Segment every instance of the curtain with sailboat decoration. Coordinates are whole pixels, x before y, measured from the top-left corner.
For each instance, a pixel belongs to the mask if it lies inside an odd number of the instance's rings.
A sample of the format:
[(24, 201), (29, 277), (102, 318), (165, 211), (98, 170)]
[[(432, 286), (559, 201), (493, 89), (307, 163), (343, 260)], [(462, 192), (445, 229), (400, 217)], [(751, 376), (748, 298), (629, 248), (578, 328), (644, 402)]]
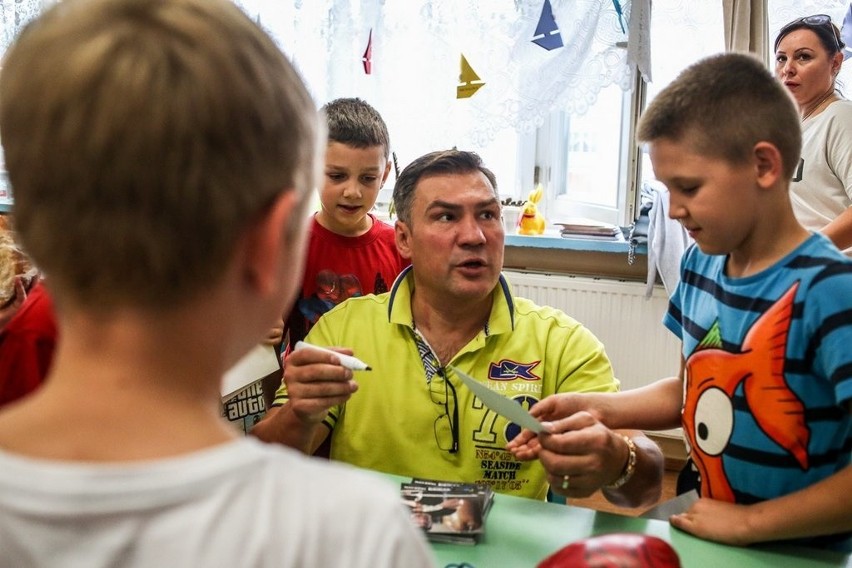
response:
[[(461, 147), (485, 144), (502, 129), (533, 132), (553, 109), (582, 114), (594, 102), (601, 89), (614, 83), (627, 90), (633, 85), (634, 73), (626, 59), (631, 4), (628, 0), (235, 0), (266, 28), (293, 59), (320, 104), (340, 96), (361, 96), (376, 106), (387, 120), (393, 139), (395, 132), (416, 133), (419, 148), (407, 150), (405, 162), (426, 151), (454, 145)], [(368, 50), (370, 73), (364, 72)]]

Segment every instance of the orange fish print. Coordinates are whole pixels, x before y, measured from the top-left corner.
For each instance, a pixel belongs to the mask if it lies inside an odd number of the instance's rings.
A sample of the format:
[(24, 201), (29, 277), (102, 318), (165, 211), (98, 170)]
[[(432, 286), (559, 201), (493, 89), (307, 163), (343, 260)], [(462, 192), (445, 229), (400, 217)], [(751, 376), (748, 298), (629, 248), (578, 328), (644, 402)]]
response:
[(702, 496), (735, 503), (735, 498), (724, 468), (722, 457), (732, 434), (734, 423), (733, 395), (739, 385), (743, 384), (746, 401), (757, 423), (767, 436), (793, 455), (803, 470), (809, 469), (807, 450), (810, 434), (804, 419), (804, 405), (787, 384), (783, 374), (788, 334), (792, 317), (795, 294), (799, 284), (796, 283), (768, 310), (756, 321), (746, 335), (739, 353), (732, 353), (715, 348), (697, 348), (687, 360), (683, 423), (691, 448), (692, 458), (701, 474)]

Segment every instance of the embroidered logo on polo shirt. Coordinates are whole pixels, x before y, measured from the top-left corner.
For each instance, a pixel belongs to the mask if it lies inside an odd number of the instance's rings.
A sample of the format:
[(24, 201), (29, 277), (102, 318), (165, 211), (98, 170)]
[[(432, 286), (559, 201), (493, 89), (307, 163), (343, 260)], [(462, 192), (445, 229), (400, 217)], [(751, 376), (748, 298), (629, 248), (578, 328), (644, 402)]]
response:
[(505, 359), (495, 363), (491, 363), (489, 367), (488, 379), (498, 381), (507, 381), (519, 379), (530, 381), (540, 381), (542, 378), (531, 371), (540, 363), (540, 360), (530, 363), (522, 363)]

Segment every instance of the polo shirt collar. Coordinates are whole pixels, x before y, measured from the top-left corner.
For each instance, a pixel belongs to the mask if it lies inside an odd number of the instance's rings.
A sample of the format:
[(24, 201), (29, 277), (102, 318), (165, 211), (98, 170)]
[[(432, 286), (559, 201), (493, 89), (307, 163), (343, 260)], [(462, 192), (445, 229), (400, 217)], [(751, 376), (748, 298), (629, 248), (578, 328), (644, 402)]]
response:
[[(388, 322), (413, 328), (413, 315), (411, 311), (411, 299), (414, 288), (414, 281), (413, 266), (408, 266), (395, 280), (389, 292), (388, 311)], [(508, 332), (514, 330), (514, 300), (510, 285), (501, 272), (492, 295), (493, 301), (490, 315), (486, 327), (488, 335)]]

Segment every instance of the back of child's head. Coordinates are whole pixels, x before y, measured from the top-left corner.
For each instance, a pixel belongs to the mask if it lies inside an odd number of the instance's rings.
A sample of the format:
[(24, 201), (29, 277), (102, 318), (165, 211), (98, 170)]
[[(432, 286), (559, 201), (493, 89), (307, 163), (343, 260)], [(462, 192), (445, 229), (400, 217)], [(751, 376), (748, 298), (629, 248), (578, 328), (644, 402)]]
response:
[(379, 146), (383, 148), (385, 159), (389, 157), (390, 147), (388, 129), (383, 119), (377, 110), (365, 101), (359, 98), (338, 98), (324, 105), (322, 109), (326, 119), (329, 142), (337, 142), (355, 148), (363, 148)]
[(736, 164), (743, 164), (750, 159), (755, 144), (761, 141), (769, 142), (778, 148), (781, 155), (785, 179), (791, 178), (798, 163), (802, 144), (799, 115), (792, 98), (785, 87), (775, 79), (761, 61), (750, 55), (739, 53), (727, 53), (706, 58), (687, 68), (653, 99), (641, 117), (637, 130), (637, 137), (640, 142), (652, 142), (661, 138), (689, 144), (695, 152)]
[(318, 174), (316, 154), (323, 137), (313, 102), (298, 75), (270, 38), (229, 0), (65, 0), (28, 26), (8, 53), (0, 81), (0, 123), (7, 167), (14, 192), (16, 225), (25, 249), (48, 276), (57, 298), (94, 310), (128, 306), (157, 309), (179, 305), (221, 279), (242, 233), (283, 191), (295, 189), (303, 202)]

